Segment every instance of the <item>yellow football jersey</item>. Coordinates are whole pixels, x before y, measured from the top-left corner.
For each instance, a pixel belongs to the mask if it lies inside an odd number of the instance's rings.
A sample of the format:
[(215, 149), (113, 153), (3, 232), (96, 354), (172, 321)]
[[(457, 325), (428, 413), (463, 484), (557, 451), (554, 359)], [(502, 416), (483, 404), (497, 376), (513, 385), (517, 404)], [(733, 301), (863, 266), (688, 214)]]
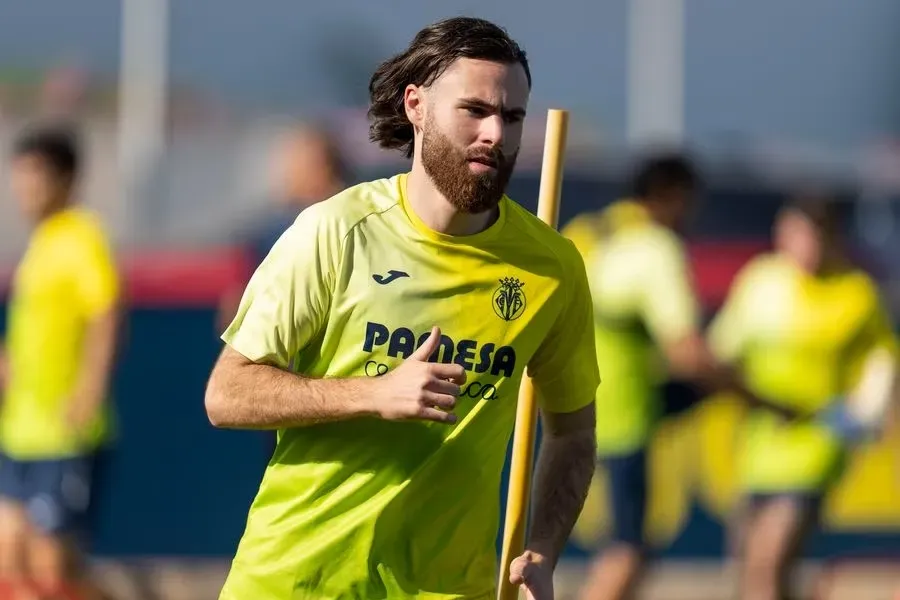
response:
[(119, 297), (119, 279), (112, 250), (99, 220), (86, 209), (72, 207), (57, 213), (43, 221), (36, 229), (14, 276), (8, 316), (7, 347), (10, 377), (0, 408), (0, 447), (6, 454), (19, 459), (57, 458), (93, 450), (106, 439), (109, 428), (109, 413), (102, 410), (95, 423), (80, 435), (69, 427), (66, 420), (66, 411), (84, 359), (84, 337), (91, 320), (113, 309)]
[(568, 239), (573, 243), (586, 262), (590, 253), (600, 240), (601, 236), (600, 232), (601, 226), (602, 211), (588, 212), (579, 214), (569, 221), (561, 230), (561, 234)]
[[(782, 256), (766, 255), (753, 260), (739, 274), (727, 301), (711, 326), (710, 337), (712, 349), (723, 359), (740, 365), (749, 389), (759, 396), (811, 415), (851, 390), (859, 378), (863, 361), (874, 348), (885, 347), (896, 353), (896, 339), (886, 310), (880, 300), (875, 283), (862, 271), (850, 269), (824, 276), (808, 275)], [(819, 488), (833, 481), (843, 462), (844, 446), (826, 428), (813, 422), (785, 424), (771, 414), (761, 411), (748, 421), (741, 461), (741, 477), (746, 487), (759, 491)]]
[(304, 211), (276, 244), (251, 279), (236, 316), (222, 338), (243, 355), (314, 377), (377, 377), (400, 365), (437, 325), (442, 329), (442, 344), (431, 360), (462, 364), (468, 375), (456, 409), (456, 425), (359, 419), (280, 431), (277, 449), (263, 479), (222, 595), (222, 599), (348, 598), (488, 598), (494, 596), (501, 473), (515, 417), (518, 388), (525, 369), (533, 376), (543, 410), (569, 412), (591, 405), (599, 380), (591, 324), (591, 302), (583, 262), (573, 245), (505, 196), (501, 202), (498, 219), (487, 230), (471, 236), (448, 236), (429, 229), (411, 209), (405, 198), (406, 175), (361, 184)]
[(597, 356), (603, 370), (605, 383), (597, 392), (597, 442), (600, 455), (616, 455), (632, 453), (647, 444), (663, 408), (659, 389), (666, 377), (660, 344), (677, 341), (698, 330), (700, 315), (684, 244), (675, 232), (655, 222), (644, 206), (632, 200), (622, 200), (612, 204), (592, 220), (593, 245), (581, 250), (586, 257), (587, 271), (593, 298)]

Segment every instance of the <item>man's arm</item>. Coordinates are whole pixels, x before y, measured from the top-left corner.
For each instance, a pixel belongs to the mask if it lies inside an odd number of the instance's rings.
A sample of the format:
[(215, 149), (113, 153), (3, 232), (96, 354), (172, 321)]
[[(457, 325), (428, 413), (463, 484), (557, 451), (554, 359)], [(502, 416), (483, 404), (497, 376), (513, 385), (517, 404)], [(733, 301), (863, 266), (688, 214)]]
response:
[[(674, 378), (690, 381), (708, 393), (730, 392), (735, 394), (748, 405), (767, 409), (786, 418), (798, 417), (795, 412), (756, 396), (745, 386), (739, 373), (732, 364), (719, 360), (700, 330), (700, 307), (682, 244), (673, 236), (665, 236), (656, 240), (654, 255), (648, 258), (649, 273), (643, 278), (642, 309), (644, 318), (665, 359), (668, 373)], [(731, 293), (726, 304), (727, 320), (733, 321), (739, 302), (735, 297), (744, 295)], [(741, 333), (741, 323), (728, 324), (731, 336)], [(746, 277), (740, 277), (735, 288), (743, 288)], [(735, 340), (732, 345), (740, 346), (739, 340)]]
[(856, 382), (842, 400), (829, 406), (818, 416), (836, 432), (848, 441), (858, 441), (880, 433), (897, 397), (897, 360), (895, 350), (888, 347), (880, 347), (872, 350), (864, 358), (861, 372)]
[(9, 374), (8, 358), (5, 349), (5, 345), (2, 339), (0, 339), (0, 391), (7, 386)]
[(375, 378), (366, 377), (317, 379), (305, 377), (271, 365), (254, 363), (229, 346), (225, 347), (210, 377), (205, 396), (205, 405), (210, 422), (216, 427), (255, 429), (281, 429), (365, 417), (376, 417), (393, 420), (421, 419), (453, 424), (457, 417), (451, 412), (465, 380), (465, 371), (460, 364), (429, 363), (428, 358), (437, 348), (441, 338), (440, 329), (434, 328), (430, 337), (400, 366), (386, 375)]
[(118, 311), (113, 309), (93, 319), (88, 326), (84, 342), (85, 350), (84, 358), (76, 389), (82, 394), (88, 397), (97, 398), (101, 401), (106, 395), (114, 362), (118, 332)]
[(526, 548), (538, 556), (538, 561), (548, 561), (551, 566), (555, 566), (583, 507), (595, 469), (596, 455), (595, 428), (595, 404), (591, 404), (572, 413), (542, 412), (543, 436), (536, 467), (530, 532)]
[(726, 392), (733, 393), (750, 406), (762, 408), (778, 414), (785, 418), (797, 418), (800, 414), (788, 408), (759, 397), (750, 391), (743, 382), (737, 370), (731, 365), (718, 361), (698, 331), (692, 331), (682, 337), (672, 341), (664, 341), (660, 343), (669, 373), (677, 378), (694, 382), (707, 393), (715, 393)]
[(226, 345), (210, 376), (205, 395), (205, 407), (210, 421), (215, 427), (254, 429), (279, 429), (374, 415), (366, 406), (364, 400), (370, 392), (363, 378), (335, 379), (316, 379), (304, 377), (273, 366), (254, 363), (230, 347)]
[(75, 282), (72, 307), (86, 324), (78, 374), (67, 405), (68, 417), (71, 426), (78, 430), (90, 425), (106, 400), (116, 353), (121, 303), (120, 291), (121, 287), (113, 250), (99, 222), (86, 220), (69, 232), (67, 260), (71, 278)]
[(118, 311), (110, 310), (93, 318), (87, 326), (84, 342), (84, 356), (69, 407), (71, 423), (79, 428), (87, 425), (100, 409), (106, 399), (115, 357), (118, 328)]
[(672, 377), (718, 388), (722, 378), (716, 363), (700, 333), (700, 307), (682, 242), (673, 234), (661, 232), (645, 242), (649, 249), (644, 257), (646, 271), (640, 279), (640, 309), (642, 317), (665, 360), (668, 374)]
[(834, 425), (844, 424), (849, 427), (848, 433), (857, 433), (867, 437), (878, 434), (882, 431), (898, 398), (898, 360), (900, 353), (894, 324), (886, 307), (879, 298), (855, 346), (840, 367), (846, 371), (843, 377), (848, 383), (848, 389), (842, 402), (837, 402), (824, 411), (823, 417)]

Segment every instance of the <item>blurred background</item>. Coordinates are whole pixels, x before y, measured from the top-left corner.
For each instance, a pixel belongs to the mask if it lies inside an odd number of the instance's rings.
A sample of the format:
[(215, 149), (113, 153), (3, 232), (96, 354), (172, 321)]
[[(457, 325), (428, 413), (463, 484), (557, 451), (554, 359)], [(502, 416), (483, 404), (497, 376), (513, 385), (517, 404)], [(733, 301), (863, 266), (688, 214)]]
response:
[[(128, 306), (126, 335), (113, 386), (120, 431), (110, 478), (103, 483), (103, 516), (96, 545), (97, 565), (123, 597), (215, 599), (267, 459), (268, 439), (255, 433), (215, 431), (206, 420), (202, 400), (206, 378), (220, 347), (221, 323), (260, 251), (260, 231), (322, 174), (306, 151), (317, 141), (294, 135), (304, 123), (324, 129), (345, 164), (340, 176), (345, 184), (392, 174), (407, 164), (367, 143), (366, 111), (368, 78), (378, 62), (401, 50), (424, 24), (458, 13), (498, 21), (528, 50), (535, 81), (525, 141), (509, 196), (535, 209), (546, 108), (567, 108), (572, 114), (560, 225), (581, 212), (597, 209), (622, 196), (631, 157), (648, 143), (686, 144), (695, 151), (708, 185), (689, 237), (693, 269), (708, 313), (718, 308), (737, 268), (768, 246), (773, 215), (785, 196), (810, 186), (825, 190), (846, 206), (846, 233), (882, 287), (896, 317), (900, 307), (900, 1), (815, 0), (728, 2), (693, 0), (518, 0), (374, 3), (366, 0), (302, 3), (286, 0), (179, 2), (160, 0), (0, 1), (0, 147), (5, 153), (21, 126), (39, 119), (67, 117), (81, 126), (87, 165), (78, 197), (101, 214), (114, 238), (126, 281)], [(730, 464), (732, 435), (743, 413), (724, 399), (703, 404), (666, 421), (652, 447), (651, 536), (662, 560), (647, 583), (646, 598), (723, 598), (724, 520), (736, 496)], [(823, 598), (887, 599), (900, 585), (900, 435), (894, 428), (884, 440), (860, 452), (826, 507), (826, 529), (806, 548), (807, 582)], [(29, 235), (8, 192), (7, 159), (0, 162), (0, 302)], [(585, 513), (560, 567), (560, 595), (577, 585), (587, 555), (600, 544), (608, 523), (602, 507)]]

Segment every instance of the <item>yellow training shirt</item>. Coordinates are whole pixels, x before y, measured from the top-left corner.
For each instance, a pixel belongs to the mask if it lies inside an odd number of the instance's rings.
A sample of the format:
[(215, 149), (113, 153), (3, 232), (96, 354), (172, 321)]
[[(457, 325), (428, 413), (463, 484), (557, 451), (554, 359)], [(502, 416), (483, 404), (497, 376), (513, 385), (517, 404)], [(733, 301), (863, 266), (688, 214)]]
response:
[(34, 232), (13, 279), (8, 317), (7, 348), (10, 372), (10, 380), (0, 407), (0, 449), (9, 456), (20, 459), (60, 458), (93, 450), (105, 440), (108, 428), (108, 414), (103, 410), (86, 434), (79, 435), (67, 424), (67, 408), (82, 367), (85, 335), (91, 321), (113, 309), (119, 295), (119, 281), (113, 255), (102, 226), (96, 217), (85, 209), (73, 207), (58, 212), (41, 222)]
[(639, 202), (624, 200), (609, 205), (595, 222), (596, 240), (588, 255), (587, 268), (593, 299), (597, 356), (604, 373), (604, 385), (596, 390), (598, 452), (606, 457), (636, 452), (647, 444), (663, 407), (659, 388), (667, 377), (660, 344), (676, 343), (699, 329), (699, 304), (695, 295), (686, 252), (682, 241), (674, 231), (655, 222)]
[[(721, 359), (740, 365), (749, 390), (761, 397), (812, 415), (852, 389), (859, 378), (864, 360), (873, 349), (883, 346), (896, 352), (896, 339), (887, 313), (879, 298), (875, 283), (861, 270), (849, 269), (828, 275), (814, 276), (803, 272), (786, 258), (776, 255), (766, 255), (753, 260), (739, 273), (729, 297), (711, 327), (711, 346)], [(823, 427), (811, 422), (785, 424), (767, 412), (759, 411), (749, 418), (740, 461), (741, 480), (746, 488), (759, 492), (819, 489), (833, 481), (841, 466), (844, 452), (842, 444)]]
[(505, 196), (496, 222), (481, 233), (457, 238), (432, 231), (411, 210), (404, 195), (406, 175), (360, 184), (304, 211), (280, 239), (252, 277), (235, 318), (222, 338), (242, 355), (315, 377), (376, 377), (400, 365), (437, 325), (443, 333), (442, 345), (432, 360), (464, 365), (468, 376), (455, 411), (460, 420), (453, 426), (427, 422), (391, 422), (368, 418), (283, 430), (255, 501), (221, 598), (237, 600), (455, 598), (493, 598), (497, 568), (495, 543), (499, 522), (501, 472), (514, 421), (519, 384), (527, 365), (546, 411), (569, 412), (591, 405), (599, 380), (591, 326), (591, 303), (583, 263), (573, 245)]
[(594, 212), (587, 212), (579, 214), (570, 220), (561, 230), (561, 234), (572, 242), (587, 263), (589, 254), (592, 252), (601, 237), (600, 231), (602, 227), (601, 220), (604, 211), (598, 211)]

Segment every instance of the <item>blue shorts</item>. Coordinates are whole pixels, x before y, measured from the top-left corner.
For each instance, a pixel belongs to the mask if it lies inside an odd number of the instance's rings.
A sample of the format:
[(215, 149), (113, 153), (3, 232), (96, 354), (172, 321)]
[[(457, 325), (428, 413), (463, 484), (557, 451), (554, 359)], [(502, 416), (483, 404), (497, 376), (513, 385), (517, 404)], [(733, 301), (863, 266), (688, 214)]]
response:
[(689, 411), (703, 401), (704, 397), (703, 391), (697, 385), (682, 380), (672, 379), (665, 382), (660, 389), (660, 396), (662, 400), (662, 416), (665, 418), (677, 417)]
[(815, 523), (819, 523), (825, 498), (827, 492), (816, 490), (805, 491), (799, 490), (785, 491), (757, 492), (753, 491), (745, 493), (745, 501), (751, 510), (761, 509), (772, 501), (787, 499)]
[(646, 449), (641, 449), (630, 454), (600, 457), (601, 461), (606, 470), (608, 479), (609, 503), (612, 521), (611, 534), (611, 541), (639, 548), (644, 546), (644, 528), (647, 505), (647, 492), (648, 486)]
[(93, 523), (94, 491), (102, 460), (102, 453), (92, 455), (69, 457), (60, 459), (18, 460), (0, 454), (0, 499), (18, 503), (24, 508), (33, 527), (48, 535), (74, 535), (80, 537), (90, 535)]

